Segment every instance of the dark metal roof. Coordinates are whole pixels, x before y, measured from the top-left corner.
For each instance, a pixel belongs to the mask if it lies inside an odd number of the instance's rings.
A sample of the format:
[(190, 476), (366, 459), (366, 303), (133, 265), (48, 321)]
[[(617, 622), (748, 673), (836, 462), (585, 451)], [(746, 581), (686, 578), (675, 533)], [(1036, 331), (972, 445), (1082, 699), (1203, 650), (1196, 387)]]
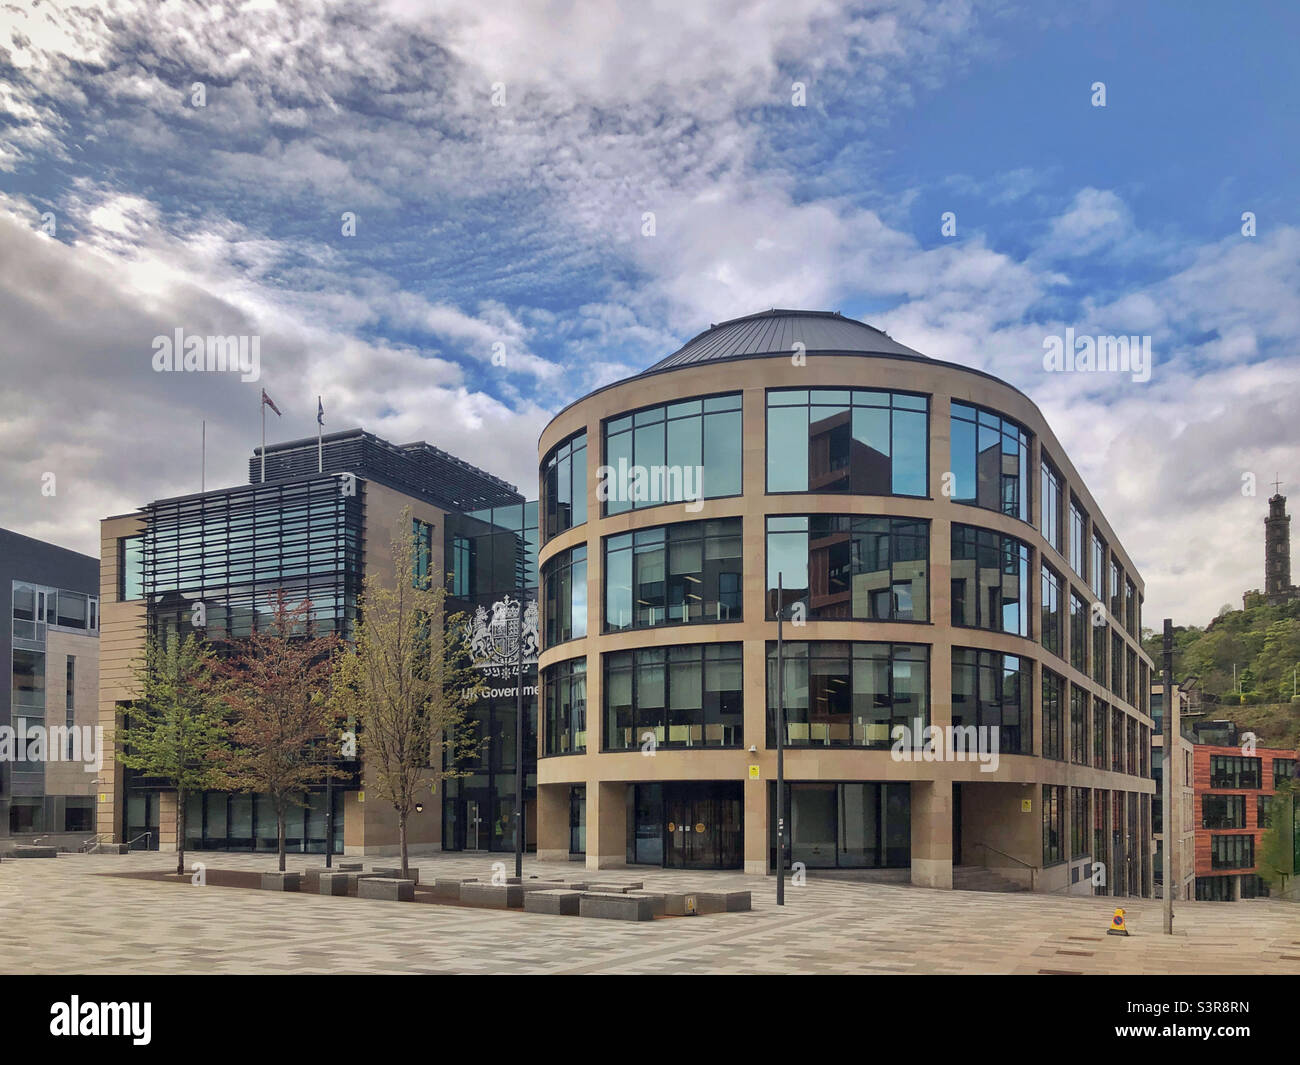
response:
[(806, 353), (858, 353), (900, 355), (925, 358), (922, 354), (897, 342), (878, 329), (835, 312), (772, 309), (767, 311), (714, 325), (688, 342), (676, 352), (650, 367), (644, 374), (705, 362), (745, 357), (794, 353), (796, 343), (802, 343)]
[[(359, 428), (324, 435), (322, 445), (324, 473), (351, 472), (397, 490), (425, 498), (446, 511), (472, 511), (523, 503), (524, 498), (513, 485), (423, 441), (395, 445)], [(318, 471), (317, 439), (307, 438), (266, 446), (266, 479), (267, 483), (313, 476)], [(255, 448), (249, 462), (249, 482), (261, 481), (261, 448)]]

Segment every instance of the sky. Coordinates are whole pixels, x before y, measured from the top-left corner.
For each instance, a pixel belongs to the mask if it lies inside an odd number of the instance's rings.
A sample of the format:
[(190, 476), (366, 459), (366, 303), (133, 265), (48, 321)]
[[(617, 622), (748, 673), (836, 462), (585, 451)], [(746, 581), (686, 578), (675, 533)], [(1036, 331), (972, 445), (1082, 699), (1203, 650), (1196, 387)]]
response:
[[(0, 527), (98, 555), (98, 519), (200, 488), (202, 423), (206, 422), (208, 488), (245, 482), (264, 389), (284, 413), (269, 416), (269, 441), (314, 436), (318, 394), (329, 431), (358, 426), (398, 443), (425, 439), (536, 494), (536, 438), (566, 403), (663, 358), (710, 324), (775, 306), (842, 311), (930, 356), (992, 372), (1027, 393), (1042, 410), (1146, 581), (1145, 623), (1203, 624), (1263, 579), (1263, 520), (1274, 477), (1300, 502), (1300, 161), (1297, 150), (1299, 8), (1285, 1), (1256, 3), (768, 0), (411, 2), (57, 3), (17, 0), (0, 9)], [(1049, 371), (1043, 344), (1069, 328), (1078, 336), (1150, 336), (1151, 375)], [(158, 372), (156, 338), (184, 334), (258, 337), (260, 374)]]

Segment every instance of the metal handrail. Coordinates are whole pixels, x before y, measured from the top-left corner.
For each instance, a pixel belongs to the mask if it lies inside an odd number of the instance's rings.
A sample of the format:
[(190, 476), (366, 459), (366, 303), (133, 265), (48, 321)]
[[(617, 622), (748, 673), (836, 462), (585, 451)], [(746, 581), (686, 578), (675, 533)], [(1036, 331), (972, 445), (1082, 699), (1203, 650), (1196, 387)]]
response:
[(96, 835), (82, 841), (77, 850), (82, 853), (90, 853), (100, 846), (106, 836), (111, 837), (111, 833), (97, 833)]
[(141, 839), (150, 839), (152, 836), (152, 830), (145, 832), (126, 842), (128, 849), (136, 842)]
[[(974, 846), (983, 848), (987, 851), (991, 851), (1007, 858), (1030, 870), (1030, 891), (1036, 891), (1037, 867), (1014, 856), (982, 842), (976, 842)], [(987, 869), (989, 867), (986, 860), (983, 867)]]

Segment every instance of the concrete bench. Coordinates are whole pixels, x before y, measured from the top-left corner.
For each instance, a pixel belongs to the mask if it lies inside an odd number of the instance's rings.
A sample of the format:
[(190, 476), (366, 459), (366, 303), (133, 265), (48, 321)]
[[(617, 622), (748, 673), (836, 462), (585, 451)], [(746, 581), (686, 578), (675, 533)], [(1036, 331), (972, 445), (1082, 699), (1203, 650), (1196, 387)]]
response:
[[(377, 866), (373, 868), (373, 872), (381, 877), (395, 879), (401, 879), (403, 876), (400, 866)], [(419, 872), (418, 868), (409, 868), (405, 878), (410, 879), (417, 884), (419, 883)]]
[(297, 892), (301, 890), (302, 874), (298, 872), (264, 872), (261, 877), (261, 889), (288, 892)]
[(358, 881), (358, 897), (366, 899), (375, 899), (393, 901), (413, 901), (415, 882), (409, 879), (374, 877), (366, 877)]
[(522, 891), (526, 894), (550, 890), (563, 890), (566, 886), (563, 882), (554, 881), (530, 880), (519, 885)]
[(435, 897), (441, 898), (460, 899), (462, 886), (468, 883), (477, 883), (477, 878), (436, 878), (433, 883), (433, 893)]
[(14, 847), (9, 856), (16, 859), (41, 858), (57, 858), (57, 848), (53, 846), (21, 845)]
[(462, 903), (470, 906), (495, 909), (522, 908), (524, 904), (525, 892), (520, 884), (495, 884), (471, 881), (462, 883), (459, 898)]
[(566, 883), (567, 888), (571, 890), (582, 891), (586, 891), (592, 889), (589, 881), (571, 881)]
[(559, 889), (526, 892), (524, 898), (524, 908), (526, 912), (556, 915), (578, 915), (581, 896), (581, 892)]
[(626, 893), (630, 891), (643, 889), (644, 883), (639, 881), (625, 884), (606, 882), (590, 882), (587, 886), (587, 891), (605, 893)]
[(692, 916), (698, 914), (698, 895), (691, 893), (664, 893), (665, 916)]
[(579, 915), (584, 918), (594, 918), (630, 921), (649, 921), (653, 919), (653, 906), (650, 898), (636, 895), (588, 892), (580, 895)]
[(698, 892), (696, 896), (699, 913), (704, 914), (728, 912), (738, 912), (751, 910), (751, 893), (747, 891), (727, 891), (723, 892)]
[(363, 863), (359, 862), (339, 862), (336, 867), (340, 872), (363, 872)]
[(651, 902), (653, 917), (665, 917), (667, 912), (666, 903), (666, 897), (664, 893), (635, 890), (626, 893), (628, 897), (645, 898)]
[(356, 874), (350, 872), (330, 871), (319, 874), (319, 895), (346, 896), (356, 881)]

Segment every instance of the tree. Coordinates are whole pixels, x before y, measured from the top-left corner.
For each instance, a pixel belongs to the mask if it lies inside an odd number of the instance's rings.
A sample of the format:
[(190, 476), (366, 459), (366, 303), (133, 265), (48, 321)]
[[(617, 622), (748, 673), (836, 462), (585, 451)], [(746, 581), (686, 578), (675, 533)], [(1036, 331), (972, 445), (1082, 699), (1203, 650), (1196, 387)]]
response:
[(445, 593), (440, 577), (431, 572), (418, 573), (410, 509), (403, 509), (390, 546), (393, 566), (391, 583), (372, 573), (365, 578), (353, 648), (339, 657), (333, 690), (336, 717), (354, 720), (370, 789), (394, 807), (398, 821), (402, 877), (409, 874), (407, 827), (410, 813), (426, 788), (436, 792), (439, 781), (465, 774), (456, 767), (479, 750), (481, 741), (464, 711), (486, 690), (483, 675), (474, 666), (463, 615), (445, 616)]
[(309, 786), (346, 774), (323, 762), (333, 740), (328, 715), (329, 684), (341, 643), (337, 635), (317, 635), (310, 599), (291, 607), (282, 588), (269, 596), (272, 610), (268, 626), (232, 643), (231, 655), (219, 664), (224, 699), (231, 716), (234, 748), (228, 757), (230, 779), (240, 790), (268, 795), (277, 816), (277, 846), (280, 872), (285, 870), (285, 824), (287, 810)]
[(190, 794), (228, 785), (221, 767), (230, 750), (230, 737), (215, 679), (216, 659), (211, 649), (193, 632), (183, 639), (175, 632), (163, 637), (150, 636), (134, 669), (140, 694), (125, 717), (124, 726), (116, 730), (115, 739), (121, 765), (169, 783), (176, 791), (177, 875), (185, 872), (185, 833), (187, 800)]
[(1300, 792), (1295, 781), (1279, 781), (1270, 803), (1270, 826), (1261, 836), (1257, 864), (1258, 872), (1275, 887), (1285, 891), (1286, 880), (1297, 875), (1297, 850), (1300, 846), (1300, 827), (1296, 825), (1294, 803)]

